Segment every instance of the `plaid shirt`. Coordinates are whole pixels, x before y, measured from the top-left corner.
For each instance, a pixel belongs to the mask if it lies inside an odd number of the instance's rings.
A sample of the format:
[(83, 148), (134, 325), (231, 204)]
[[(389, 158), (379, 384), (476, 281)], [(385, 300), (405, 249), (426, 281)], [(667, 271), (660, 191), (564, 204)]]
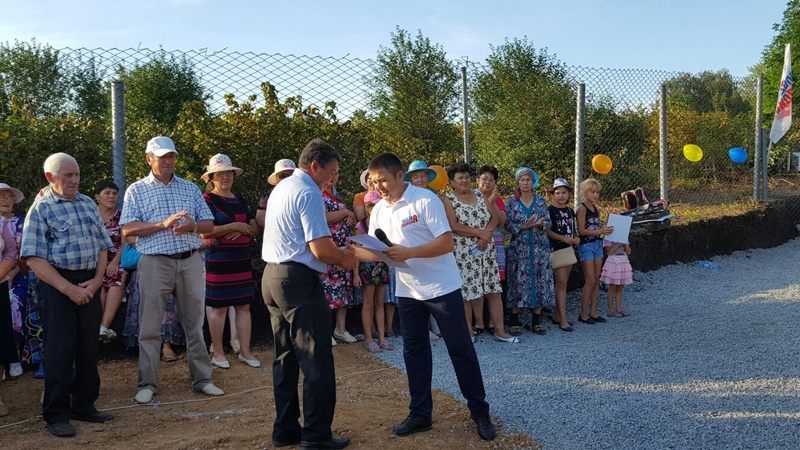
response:
[(113, 247), (111, 240), (100, 216), (97, 206), (93, 200), (79, 192), (73, 201), (69, 201), (48, 189), (42, 197), (36, 200), (29, 210), (24, 223), (20, 254), (22, 258), (31, 256), (43, 258), (56, 268), (71, 270), (92, 270), (96, 268), (100, 251)]
[[(213, 216), (205, 201), (199, 188), (190, 182), (175, 176), (168, 184), (164, 184), (157, 180), (151, 172), (148, 176), (134, 183), (126, 190), (120, 222), (121, 225), (132, 222), (154, 223), (163, 221), (175, 213), (186, 210), (195, 223), (205, 220), (213, 220)], [(171, 230), (164, 230), (145, 236), (137, 236), (136, 246), (141, 254), (152, 255), (162, 254), (167, 255), (183, 252), (199, 248), (202, 242), (199, 235), (187, 233), (176, 237)]]

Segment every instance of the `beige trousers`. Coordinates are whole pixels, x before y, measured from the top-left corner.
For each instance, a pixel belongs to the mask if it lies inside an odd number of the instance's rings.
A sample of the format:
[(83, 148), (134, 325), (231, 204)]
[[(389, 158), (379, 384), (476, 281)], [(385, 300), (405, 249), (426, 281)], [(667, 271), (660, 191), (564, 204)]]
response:
[(158, 369), (161, 347), (161, 325), (167, 301), (171, 293), (175, 294), (178, 315), (185, 334), (187, 345), (187, 357), (193, 389), (198, 391), (211, 382), (212, 369), (203, 334), (205, 294), (205, 284), (202, 272), (203, 261), (197, 251), (191, 257), (181, 260), (174, 260), (166, 256), (156, 255), (142, 255), (138, 265), (140, 298), (139, 313), (139, 355), (138, 390), (147, 389), (156, 392), (158, 384)]

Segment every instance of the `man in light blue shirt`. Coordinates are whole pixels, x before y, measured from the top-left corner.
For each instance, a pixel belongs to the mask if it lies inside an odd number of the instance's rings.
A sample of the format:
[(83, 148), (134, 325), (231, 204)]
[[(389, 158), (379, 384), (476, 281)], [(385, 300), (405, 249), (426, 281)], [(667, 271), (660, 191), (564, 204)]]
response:
[[(338, 248), (332, 240), (326, 219), (322, 188), (339, 169), (339, 153), (328, 144), (320, 139), (314, 139), (304, 149), (299, 160), (299, 168), (275, 187), (267, 204), (262, 258), (267, 262), (262, 281), (262, 292), (271, 316), (276, 356), (273, 366), (273, 378), (276, 413), (272, 441), (276, 447), (300, 444), (304, 448), (341, 449), (349, 444), (349, 438), (333, 439), (331, 428), (336, 400), (334, 364), (330, 337), (332, 333), (331, 316), (318, 273), (327, 272), (327, 264), (337, 264), (350, 271), (358, 265), (353, 247)], [(303, 406), (304, 422), (302, 430), (299, 423), (300, 404), (297, 391), (300, 369), (303, 373)]]
[(39, 279), (37, 286), (42, 322), (46, 335), (44, 342), (45, 389), (43, 401), (43, 416), (49, 430), (54, 436), (69, 437), (76, 433), (69, 419), (100, 423), (112, 420), (112, 415), (97, 410), (94, 405), (99, 395), (100, 381), (97, 366), (99, 343), (97, 335), (102, 314), (100, 290), (107, 262), (107, 249), (113, 245), (94, 201), (79, 192), (80, 170), (74, 158), (64, 153), (56, 153), (47, 158), (44, 165), (45, 175), (50, 185), (34, 203), (26, 216), (20, 254)]
[(213, 231), (213, 217), (198, 187), (174, 175), (177, 151), (172, 140), (164, 135), (149, 140), (146, 149), (146, 159), (152, 170), (148, 176), (134, 183), (127, 189), (120, 221), (123, 236), (136, 236), (136, 247), (142, 255), (138, 264), (140, 297), (139, 318), (139, 378), (135, 400), (141, 404), (149, 403), (157, 389), (161, 341), (161, 324), (166, 304), (171, 293), (175, 294), (178, 313), (185, 332), (187, 344), (187, 357), (193, 389), (211, 396), (220, 396), (225, 394), (211, 382), (212, 367), (203, 336), (205, 285), (203, 277), (203, 260), (197, 251), (203, 242), (199, 234)]

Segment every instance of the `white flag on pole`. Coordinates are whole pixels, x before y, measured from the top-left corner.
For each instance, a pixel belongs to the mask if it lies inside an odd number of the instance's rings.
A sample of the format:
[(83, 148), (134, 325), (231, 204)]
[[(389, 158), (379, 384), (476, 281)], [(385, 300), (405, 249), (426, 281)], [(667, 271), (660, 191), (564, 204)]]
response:
[(792, 121), (792, 75), (790, 46), (787, 42), (785, 50), (785, 58), (775, 116), (770, 132), (769, 136), (772, 143), (777, 143), (787, 132), (790, 129)]

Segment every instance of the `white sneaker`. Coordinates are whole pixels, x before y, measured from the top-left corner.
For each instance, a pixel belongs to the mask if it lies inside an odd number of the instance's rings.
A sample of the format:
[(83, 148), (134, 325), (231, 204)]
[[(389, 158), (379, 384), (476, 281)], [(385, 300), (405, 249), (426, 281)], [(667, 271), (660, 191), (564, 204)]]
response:
[(230, 343), (232, 350), (234, 354), (239, 354), (241, 349), (241, 346), (239, 340), (231, 340)]
[(134, 398), (135, 401), (140, 404), (147, 404), (151, 402), (154, 394), (152, 390), (148, 389), (143, 389), (138, 391)]
[(224, 391), (217, 387), (212, 383), (210, 383), (206, 385), (201, 389), (201, 392), (209, 396), (221, 396), (225, 395)]
[(347, 331), (340, 333), (338, 331), (334, 330), (333, 335), (334, 338), (339, 341), (346, 343), (354, 343), (358, 340), (354, 337)]
[(104, 343), (108, 343), (115, 339), (117, 335), (114, 331), (103, 326), (100, 327), (99, 335), (99, 339)]
[(22, 375), (23, 373), (23, 369), (21, 365), (21, 363), (11, 363), (9, 366), (9, 376), (12, 378), (16, 378)]
[(334, 346), (338, 345), (338, 344), (335, 338), (332, 335), (331, 340), (331, 345)]

